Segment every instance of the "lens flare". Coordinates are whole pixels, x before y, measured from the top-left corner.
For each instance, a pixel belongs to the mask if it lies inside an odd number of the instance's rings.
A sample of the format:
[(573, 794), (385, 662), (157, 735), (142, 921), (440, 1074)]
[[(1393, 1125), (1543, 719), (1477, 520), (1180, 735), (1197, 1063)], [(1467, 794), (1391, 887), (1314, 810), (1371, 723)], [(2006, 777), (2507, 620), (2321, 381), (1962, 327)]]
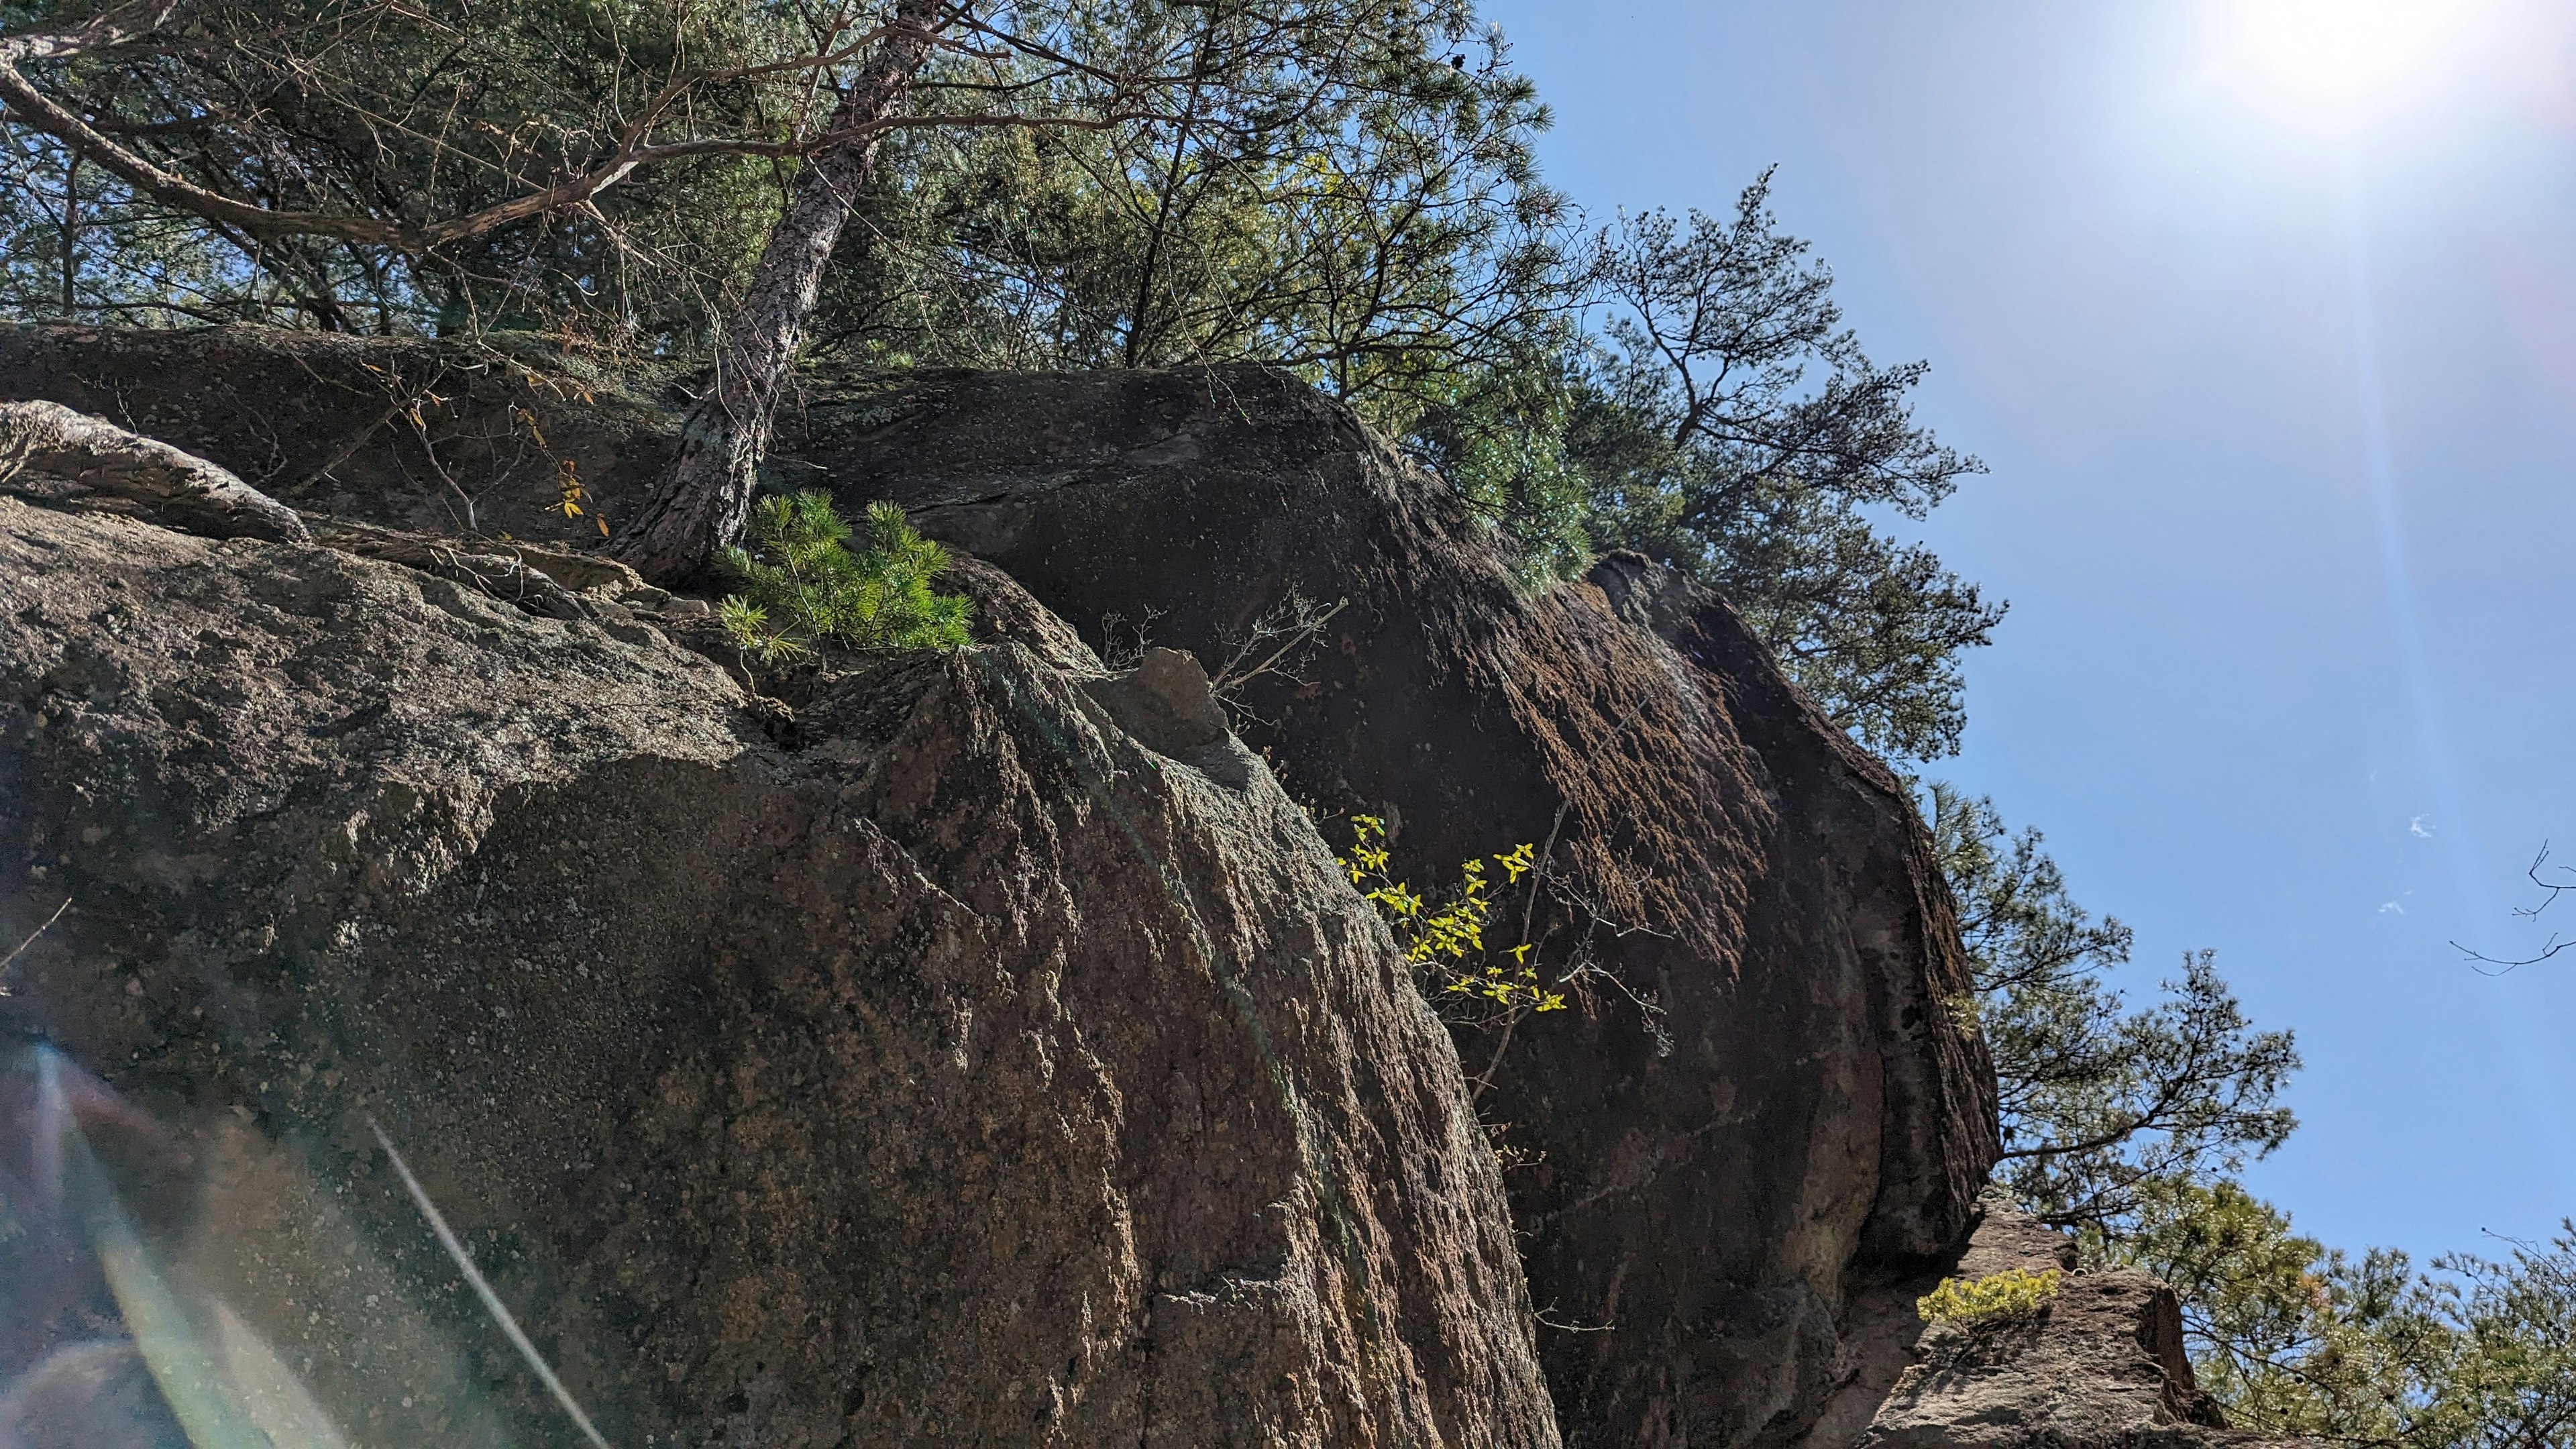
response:
[(2352, 104), (2395, 86), (2458, 33), (2468, 20), (2465, 0), (2239, 0), (2230, 7), (2239, 62), (2249, 81), (2291, 102)]
[[(159, 1120), (48, 1047), (0, 1050), (0, 1445), (70, 1449), (347, 1449), (355, 1441), (499, 1449), (512, 1440), (434, 1305), (438, 1289), (409, 1281), (344, 1210), (345, 1186), (313, 1171), (302, 1156), (227, 1113), (186, 1125)], [(510, 1321), (512, 1342), (532, 1354)]]

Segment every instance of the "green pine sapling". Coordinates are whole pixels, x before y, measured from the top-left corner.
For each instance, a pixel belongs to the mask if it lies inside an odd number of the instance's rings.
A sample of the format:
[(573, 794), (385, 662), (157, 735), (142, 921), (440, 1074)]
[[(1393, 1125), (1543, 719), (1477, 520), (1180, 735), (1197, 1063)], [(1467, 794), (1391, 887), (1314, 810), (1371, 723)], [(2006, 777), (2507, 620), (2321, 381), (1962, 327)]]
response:
[(760, 499), (748, 522), (741, 545), (724, 551), (719, 566), (740, 588), (719, 605), (719, 618), (746, 656), (768, 665), (799, 657), (825, 644), (851, 648), (953, 648), (967, 644), (971, 605), (964, 596), (936, 593), (930, 585), (948, 563), (943, 547), (914, 531), (900, 506), (880, 499), (867, 508), (865, 548), (852, 552), (853, 529), (822, 490)]

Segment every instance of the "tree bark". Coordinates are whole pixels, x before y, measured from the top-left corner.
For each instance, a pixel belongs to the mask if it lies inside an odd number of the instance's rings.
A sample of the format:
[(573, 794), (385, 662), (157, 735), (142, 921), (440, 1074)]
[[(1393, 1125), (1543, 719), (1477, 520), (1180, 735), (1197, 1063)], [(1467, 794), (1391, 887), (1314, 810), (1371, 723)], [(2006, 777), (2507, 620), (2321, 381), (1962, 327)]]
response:
[[(717, 551), (740, 537), (770, 438), (775, 406), (798, 353), (802, 330), (817, 300), (820, 281), (860, 188), (874, 168), (880, 139), (874, 132), (813, 156), (796, 177), (787, 207), (771, 232), (741, 303), (726, 324), (710, 385), (684, 416), (678, 449), (638, 513), (624, 522), (609, 552), (657, 582), (679, 581), (704, 570)], [(834, 131), (868, 125), (893, 113), (931, 48), (936, 29), (945, 20), (946, 0), (897, 0), (894, 28), (845, 89), (828, 127)]]
[(78, 273), (77, 239), (79, 228), (79, 176), (82, 158), (78, 153), (67, 153), (65, 174), (65, 192), (60, 261), (61, 315), (65, 321), (73, 321), (77, 302), (76, 286)]

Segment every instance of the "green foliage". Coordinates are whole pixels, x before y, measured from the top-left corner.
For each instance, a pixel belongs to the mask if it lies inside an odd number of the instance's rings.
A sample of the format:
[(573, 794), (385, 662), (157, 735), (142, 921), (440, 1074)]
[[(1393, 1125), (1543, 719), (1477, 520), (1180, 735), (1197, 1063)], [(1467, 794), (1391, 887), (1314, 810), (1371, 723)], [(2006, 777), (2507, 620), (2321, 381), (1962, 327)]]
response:
[(2474, 1449), (2568, 1449), (2576, 1444), (2576, 1222), (2562, 1220), (2558, 1234), (2546, 1244), (2517, 1242), (2503, 1261), (2458, 1254), (2435, 1261), (2444, 1277), (2431, 1288), (2432, 1310), (2445, 1330), (2446, 1350), (2410, 1434), (2418, 1443), (2469, 1446)]
[[(922, 111), (1150, 117), (1092, 128), (942, 127), (889, 133), (807, 332), (816, 350), (878, 363), (1092, 368), (1246, 361), (1280, 367), (1343, 398), (1443, 472), (1536, 587), (1580, 573), (1600, 547), (1635, 547), (1721, 591), (1840, 726), (1889, 756), (1928, 761), (1958, 747), (1964, 653), (1987, 641), (2003, 610), (1898, 533), (1981, 469), (1912, 418), (1923, 365), (1873, 362), (1840, 316), (1829, 271), (1770, 214), (1767, 172), (1723, 215), (1647, 213), (1584, 237), (1533, 161), (1547, 112), (1469, 0), (1032, 0), (983, 14), (1015, 42), (942, 51), (914, 93)], [(0, 315), (156, 324), (241, 320), (385, 333), (532, 329), (612, 359), (696, 359), (769, 228), (794, 160), (707, 154), (708, 138), (786, 145), (830, 108), (803, 56), (832, 51), (880, 16), (875, 4), (592, 0), (184, 0), (146, 42), (23, 62), (23, 73), (159, 168), (259, 207), (418, 223), (537, 193), (647, 133), (692, 143), (591, 197), (433, 248), (237, 230), (154, 203), (9, 111), (0, 131)], [(2244, 1423), (2273, 1433), (2412, 1445), (2576, 1446), (2576, 1228), (2498, 1260), (2446, 1257), (2422, 1273), (2397, 1253), (2331, 1253), (2230, 1180), (2292, 1129), (2279, 1095), (2298, 1058), (2287, 1033), (2255, 1031), (2203, 952), (2141, 1007), (2113, 987), (2130, 933), (2075, 906), (2035, 831), (2010, 832), (1990, 805), (1932, 786), (1929, 810), (1976, 977), (1957, 1014), (1980, 1028), (1999, 1071), (2007, 1185), (2097, 1261), (2139, 1262), (2178, 1285), (2203, 1379)], [(746, 655), (771, 664), (824, 647), (952, 647), (966, 642), (967, 603), (932, 588), (945, 558), (886, 503), (870, 507), (861, 542), (820, 493), (765, 499), (724, 565), (739, 585), (719, 615)], [(1391, 875), (1384, 823), (1358, 816), (1344, 867), (1386, 917), (1427, 995), (1451, 1020), (1497, 1030), (1562, 1007), (1576, 980), (1615, 982), (1579, 944), (1542, 974), (1528, 938), (1495, 949), (1497, 889), (1541, 883), (1530, 846), (1463, 865), (1456, 893), (1433, 903)], [(1943, 1284), (1922, 1309), (1957, 1320), (2035, 1312), (2051, 1274)], [(89, 0), (0, 0), (0, 32), (53, 30), (100, 12)], [(568, 517), (588, 501), (569, 470), (556, 481)]]
[(1964, 721), (1960, 654), (1985, 642), (2003, 613), (1926, 551), (1882, 533), (1873, 517), (1920, 520), (1983, 464), (1943, 446), (1911, 417), (1909, 397), (1927, 371), (1922, 362), (1883, 368), (1865, 355), (1832, 297), (1832, 276), (1768, 211), (1769, 172), (1744, 189), (1731, 216), (1631, 216), (1594, 239), (1588, 270), (1604, 309), (1597, 358), (1583, 373), (1564, 446), (1593, 483), (1593, 538), (1668, 562), (1722, 592), (1836, 721), (1882, 753), (1925, 760), (1955, 752)]
[(2427, 1383), (2425, 1372), (2439, 1356), (2440, 1324), (2426, 1313), (2425, 1291), (2402, 1254), (2376, 1251), (2358, 1262), (2293, 1233), (2287, 1217), (2230, 1181), (2175, 1178), (2152, 1184), (2126, 1234), (2103, 1245), (2107, 1261), (2144, 1268), (2165, 1280), (2180, 1295), (2196, 1376), (2239, 1424), (2276, 1434), (2398, 1442)]
[[(413, 221), (456, 216), (534, 192), (611, 152), (642, 99), (682, 72), (750, 64), (805, 48), (804, 24), (783, 7), (730, 0), (538, 0), (494, 7), (463, 0), (184, 0), (148, 42), (27, 68), (34, 82), (109, 128), (143, 159), (200, 187), (274, 209)], [(706, 335), (711, 299), (742, 271), (776, 209), (773, 169), (739, 156), (644, 168), (588, 201), (424, 252), (318, 236), (254, 236), (146, 198), (96, 164), (68, 168), (60, 144), (11, 113), (0, 168), (17, 186), (0, 186), (0, 306), (15, 314), (160, 324), (240, 320), (382, 334), (526, 328), (627, 356), (685, 350)], [(692, 86), (689, 118), (698, 131), (777, 139), (800, 106), (794, 75)], [(99, 9), (80, 0), (0, 4), (0, 30), (45, 29)], [(68, 299), (57, 273), (66, 243), (78, 260)]]
[(2576, 1444), (2576, 1223), (2545, 1244), (2515, 1242), (2505, 1259), (2447, 1254), (2422, 1273), (2400, 1252), (2376, 1249), (2356, 1260), (2293, 1232), (2287, 1216), (2230, 1182), (2173, 1184), (2151, 1202), (2132, 1237), (2114, 1246), (2113, 1259), (2157, 1272), (2181, 1295), (2197, 1374), (2238, 1425), (2272, 1435), (2441, 1449), (2474, 1446), (2568, 1449)]
[[(1535, 945), (1525, 940), (1507, 948), (1488, 948), (1484, 934), (1496, 907), (1483, 858), (1462, 862), (1458, 893), (1435, 906), (1392, 875), (1383, 819), (1357, 814), (1352, 818), (1353, 844), (1340, 860), (1351, 881), (1379, 908), (1409, 962), (1421, 973), (1427, 996), (1454, 1019), (1463, 1011), (1483, 1025), (1498, 1015), (1514, 1019), (1523, 1013), (1563, 1010), (1565, 994), (1547, 989), (1530, 957)], [(1534, 844), (1526, 843), (1490, 858), (1504, 872), (1506, 888), (1534, 872)]]
[[(928, 126), (889, 133), (805, 332), (812, 350), (879, 364), (1081, 368), (1257, 361), (1313, 381), (1422, 453), (1485, 515), (1530, 586), (1577, 575), (1601, 546), (1636, 547), (1720, 589), (1836, 720), (1883, 753), (1929, 760), (1956, 748), (1962, 653), (1985, 640), (2000, 610), (1872, 520), (1918, 518), (1978, 465), (1938, 445), (1906, 412), (1921, 366), (1877, 367), (1842, 326), (1826, 272), (1766, 212), (1767, 175), (1724, 218), (1639, 216), (1587, 239), (1534, 163), (1547, 112), (1469, 0), (1032, 0), (993, 15), (1012, 43), (942, 50), (918, 78), (912, 104), (925, 113), (1130, 117), (1110, 126)], [(817, 75), (794, 58), (829, 52), (876, 22), (874, 0), (792, 8), (759, 0), (542, 0), (499, 8), (453, 0), (186, 0), (149, 43), (28, 65), (38, 85), (113, 127), (146, 160), (200, 187), (260, 206), (411, 224), (526, 198), (615, 154), (635, 127), (682, 146), (585, 200), (422, 249), (304, 234), (257, 238), (145, 199), (10, 113), (0, 201), (0, 312), (157, 323), (236, 319), (374, 332), (534, 330), (618, 359), (698, 360), (777, 212), (791, 162), (706, 149), (796, 143), (818, 114)], [(0, 28), (41, 29), (86, 12), (71, 0), (0, 3)]]
[[(1345, 398), (1434, 466), (1488, 519), (1522, 577), (1534, 588), (1582, 572), (1600, 547), (1638, 548), (1722, 591), (1836, 721), (1887, 754), (1928, 760), (1954, 751), (1962, 724), (1960, 657), (1986, 641), (2002, 613), (1925, 549), (1896, 540), (1875, 519), (1920, 519), (1981, 465), (1939, 444), (1907, 412), (1923, 366), (1878, 367), (1842, 325), (1827, 272), (1767, 212), (1768, 176), (1745, 191), (1732, 217), (1634, 217), (1578, 247), (1527, 152), (1545, 116), (1496, 43), (1455, 40), (1453, 6), (1387, 4), (1385, 38), (1333, 104), (1278, 106), (1260, 118), (1173, 132), (929, 134), (908, 139), (846, 238), (816, 330), (824, 346), (879, 361), (1067, 369), (1247, 360), (1282, 366)], [(1132, 4), (1099, 23), (1152, 30), (1153, 6)], [(1251, 88), (1307, 83), (1289, 66), (1253, 79)]]
[(1534, 591), (1582, 572), (1596, 556), (1597, 481), (1570, 453), (1566, 441), (1579, 394), (1570, 369), (1573, 354), (1561, 344), (1558, 353), (1536, 352), (1458, 376), (1415, 417), (1407, 442), (1414, 452), (1433, 467), (1493, 526), (1524, 584)]
[[(1160, 0), (1113, 0), (1045, 9), (1060, 49), (1091, 56), (1163, 55), (1171, 60), (1144, 94), (1175, 122), (1087, 131), (944, 131), (903, 137), (845, 240), (815, 326), (820, 346), (882, 361), (1055, 368), (1133, 367), (1252, 360), (1293, 371), (1397, 429), (1464, 366), (1500, 355), (1513, 335), (1558, 303), (1563, 202), (1537, 180), (1531, 141), (1546, 121), (1532, 88), (1464, 0), (1282, 0), (1215, 6)], [(983, 56), (935, 69), (929, 85), (1013, 86), (1024, 109), (1070, 114), (1091, 80), (1028, 62), (1000, 74)]]
[(1554, 316), (1523, 326), (1508, 353), (1459, 369), (1413, 419), (1407, 441), (1492, 520), (1526, 576), (1537, 583), (1578, 573), (1599, 547), (1632, 547), (1723, 593), (1829, 715), (1869, 746), (1897, 758), (1933, 759), (1955, 751), (1963, 723), (1961, 657), (1987, 641), (2003, 612), (1924, 549), (1889, 534), (1887, 520), (1919, 521), (1983, 465), (1938, 443), (1909, 413), (1924, 365), (1877, 366), (1843, 325), (1828, 271), (1767, 211), (1768, 173), (1743, 192), (1731, 217), (1650, 213), (1600, 231), (1562, 277), (1566, 305), (1587, 315), (1589, 330)]
[(2134, 1010), (2106, 978), (2128, 962), (2131, 934), (2117, 919), (2096, 920), (2072, 901), (2036, 830), (2010, 831), (1992, 804), (1934, 783), (1928, 788), (1933, 844), (1955, 899), (1976, 990), (1975, 1012), (1996, 1067), (2004, 1150), (1997, 1177), (2042, 1218), (2104, 1242), (2131, 1235), (2148, 1198), (2176, 1183), (2230, 1174), (2281, 1145), (2296, 1123), (2278, 1098), (2299, 1061), (2290, 1033), (2255, 1031), (2205, 952), (2191, 954), (2154, 1002)]
[(181, 327), (201, 318), (228, 315), (222, 298), (239, 268), (237, 257), (192, 221), (149, 206), (96, 167), (81, 163), (48, 138), (11, 135), (14, 145), (0, 147), (0, 314), (14, 318), (92, 318), (145, 326)]
[(2421, 1272), (2402, 1253), (2377, 1249), (2356, 1258), (2295, 1233), (2287, 1216), (2243, 1190), (2232, 1174), (2285, 1139), (2294, 1122), (2277, 1098), (2297, 1060), (2288, 1034), (2254, 1032), (2202, 953), (2151, 1007), (2131, 1011), (2104, 977), (2128, 961), (2129, 930), (2077, 907), (2036, 831), (2010, 832), (1991, 804), (1934, 784), (1929, 790), (1933, 837), (1956, 899), (1977, 988), (1973, 1010), (1996, 1063), (2006, 1154), (1997, 1174), (2033, 1212), (2075, 1230), (2087, 1262), (2141, 1266), (2176, 1288), (2197, 1376), (2238, 1425), (2276, 1436), (2439, 1449), (2469, 1445), (2576, 1449), (2576, 1226), (2546, 1246), (2518, 1244), (2506, 1260), (2446, 1256)]
[(1973, 1280), (1944, 1278), (1932, 1293), (1917, 1300), (1918, 1316), (1927, 1323), (1959, 1323), (2017, 1322), (2036, 1316), (2058, 1295), (2061, 1271), (2051, 1268), (2035, 1274), (2018, 1268), (2010, 1268)]
[(723, 553), (720, 566), (741, 588), (721, 602), (719, 618), (747, 656), (772, 663), (799, 656), (824, 643), (854, 648), (955, 648), (968, 643), (969, 603), (963, 596), (938, 594), (931, 585), (946, 565), (945, 551), (913, 530), (899, 506), (881, 499), (868, 507), (866, 546), (854, 554), (848, 546), (854, 533), (825, 492), (809, 490), (790, 496), (766, 496), (755, 507), (742, 544)]

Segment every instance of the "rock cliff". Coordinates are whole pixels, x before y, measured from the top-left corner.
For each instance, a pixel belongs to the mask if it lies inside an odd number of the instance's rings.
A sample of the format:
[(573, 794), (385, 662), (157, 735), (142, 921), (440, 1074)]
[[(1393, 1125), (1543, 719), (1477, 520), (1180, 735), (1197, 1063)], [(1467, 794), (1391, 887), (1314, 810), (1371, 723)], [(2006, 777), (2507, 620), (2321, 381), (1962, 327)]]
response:
[(1077, 627), (1114, 617), (1206, 658), (1225, 658), (1292, 591), (1317, 602), (1346, 600), (1300, 680), (1254, 681), (1240, 710), (1290, 786), (1325, 808), (1384, 814), (1415, 879), (1515, 842), (1548, 840), (1572, 887), (1533, 934), (1584, 940), (1608, 977), (1573, 1013), (1526, 1022), (1507, 1044), (1464, 1032), (1459, 1043), (1524, 1166), (1510, 1175), (1550, 1381), (1569, 1440), (1602, 1445), (1760, 1444), (1795, 1437), (1855, 1362), (1837, 1324), (1858, 1282), (1939, 1255), (1963, 1234), (1995, 1144), (1990, 1069), (1948, 1002), (1969, 988), (1949, 905), (1905, 790), (1800, 697), (1723, 602), (1635, 556), (1613, 556), (1580, 582), (1531, 597), (1506, 573), (1458, 498), (1303, 387), (1246, 370), (1040, 378), (961, 374), (823, 382), (800, 415), (796, 462), (850, 500), (894, 496), (923, 529), (1001, 567)]
[[(446, 580), (316, 547), (202, 538), (0, 501), (0, 925), (13, 943), (68, 896), (74, 907), (10, 966), (0, 1020), (43, 1052), (11, 1062), (4, 1192), (14, 1225), (60, 1250), (10, 1253), (2, 1381), (42, 1369), (67, 1324), (137, 1304), (168, 1296), (202, 1341), (263, 1343), (356, 1441), (386, 1443), (574, 1442), (557, 1409), (460, 1286), (373, 1132), (380, 1125), (601, 1432), (625, 1444), (1554, 1444), (1500, 1183), (1449, 1047), (1379, 925), (1262, 764), (1216, 728), (1194, 665), (1111, 679), (1009, 643), (807, 679), (788, 728), (708, 663), (604, 595), (584, 620), (542, 619)], [(99, 1228), (111, 1208), (142, 1246)], [(286, 1230), (317, 1210), (334, 1232)]]
[[(892, 499), (966, 554), (992, 642), (951, 660), (883, 661), (753, 699), (612, 578), (570, 619), (532, 619), (451, 578), (291, 545), (187, 539), (131, 522), (9, 512), (8, 733), (0, 757), (0, 925), (14, 939), (69, 892), (80, 904), (17, 964), (10, 1020), (192, 1133), (230, 1117), (343, 1174), (364, 1244), (414, 1243), (407, 1289), (482, 1379), (506, 1379), (507, 1358), (418, 1250), (418, 1217), (364, 1123), (378, 1118), (473, 1243), (507, 1248), (495, 1278), (576, 1387), (648, 1432), (766, 1442), (1548, 1443), (1679, 1446), (1849, 1442), (1907, 1361), (1892, 1295), (1956, 1257), (1995, 1146), (1990, 1072), (1955, 1003), (1968, 986), (1947, 901), (1904, 787), (1815, 713), (1723, 602), (1633, 555), (1535, 595), (1510, 578), (1457, 498), (1311, 392), (1252, 370), (1090, 376), (815, 377), (784, 436), (775, 482)], [(64, 401), (205, 455), (293, 505), (375, 524), (572, 544), (648, 476), (666, 437), (657, 407), (532, 355), (218, 331), (172, 337), (23, 330), (0, 337), (0, 395)], [(1427, 885), (1468, 856), (1541, 841), (1560, 890), (1535, 907), (1548, 952), (1588, 951), (1591, 987), (1510, 1037), (1440, 1033), (1295, 800), (1386, 816), (1404, 872)], [(1222, 717), (1178, 654), (1112, 676), (1086, 647), (1150, 641), (1220, 662), (1291, 594), (1345, 605), (1295, 677), (1254, 680)], [(496, 1413), (547, 1412), (524, 1382)]]

